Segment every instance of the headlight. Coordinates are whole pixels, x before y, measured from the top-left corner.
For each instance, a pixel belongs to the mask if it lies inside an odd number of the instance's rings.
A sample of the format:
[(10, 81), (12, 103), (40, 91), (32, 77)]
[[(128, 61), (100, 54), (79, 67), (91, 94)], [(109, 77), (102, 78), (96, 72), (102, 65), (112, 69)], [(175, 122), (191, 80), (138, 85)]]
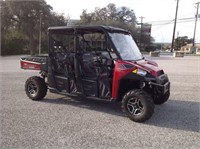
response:
[(138, 68), (138, 69), (133, 70), (132, 72), (142, 76), (144, 76), (148, 73), (147, 72), (143, 70)]

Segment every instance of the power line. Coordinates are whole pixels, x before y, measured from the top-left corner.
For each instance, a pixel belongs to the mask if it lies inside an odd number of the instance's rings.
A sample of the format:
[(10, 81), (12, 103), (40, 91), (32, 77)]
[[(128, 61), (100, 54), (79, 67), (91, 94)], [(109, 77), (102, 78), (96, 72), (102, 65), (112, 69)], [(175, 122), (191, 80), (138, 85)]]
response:
[[(158, 24), (151, 24), (154, 26), (165, 26), (171, 24), (175, 23), (174, 22), (174, 19), (173, 21), (165, 23), (160, 24), (162, 23)], [(179, 21), (175, 22), (178, 24), (181, 23), (194, 22), (194, 19), (192, 20)]]
[[(174, 19), (170, 20), (164, 20), (156, 21), (146, 22), (146, 23), (154, 25), (163, 25), (170, 24), (174, 22)], [(190, 18), (181, 18), (177, 19), (177, 23), (180, 23), (186, 21), (184, 22), (189, 22), (194, 21), (194, 18), (192, 17), (188, 17)]]
[(160, 24), (155, 25), (151, 25), (154, 26), (160, 26), (155, 29), (153, 30), (156, 30), (161, 28), (172, 23), (173, 23), (174, 20), (171, 20), (170, 22), (163, 24), (158, 25)]

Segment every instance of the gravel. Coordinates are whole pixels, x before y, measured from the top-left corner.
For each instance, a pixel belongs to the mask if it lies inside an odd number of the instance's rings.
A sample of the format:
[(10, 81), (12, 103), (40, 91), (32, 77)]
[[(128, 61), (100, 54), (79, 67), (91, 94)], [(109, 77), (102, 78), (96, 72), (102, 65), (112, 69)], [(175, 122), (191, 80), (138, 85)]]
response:
[(37, 149), (46, 148), (54, 149), (59, 148), (100, 148), (104, 149), (115, 148), (154, 148), (200, 148), (200, 61), (200, 57), (190, 56), (186, 56), (182, 58), (176, 58), (166, 55), (161, 55), (161, 57), (155, 58), (147, 56), (147, 57), (156, 61), (159, 65), (169, 76), (171, 83), (171, 95), (169, 99), (165, 104), (155, 107), (155, 112), (151, 119), (144, 123), (137, 123), (133, 122), (123, 115), (119, 105), (105, 101), (76, 98), (72, 98), (56, 94), (48, 93), (43, 101), (30, 101), (25, 94), (24, 88), (24, 84), (27, 78), (33, 75), (37, 75), (38, 71), (29, 71), (21, 70), (19, 66), (19, 56), (3, 57), (0, 58), (0, 98), (0, 116), (1, 144), (0, 148), (4, 149), (11, 148), (39, 148)]

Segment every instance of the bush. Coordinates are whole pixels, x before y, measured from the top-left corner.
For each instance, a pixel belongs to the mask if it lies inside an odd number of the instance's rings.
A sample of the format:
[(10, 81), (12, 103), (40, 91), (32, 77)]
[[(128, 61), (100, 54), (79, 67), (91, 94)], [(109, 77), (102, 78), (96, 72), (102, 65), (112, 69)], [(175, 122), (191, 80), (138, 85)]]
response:
[(27, 41), (24, 40), (24, 39), (16, 37), (10, 37), (10, 38), (5, 40), (2, 44), (1, 50), (1, 54), (2, 56), (7, 55), (12, 55), (25, 54), (30, 53), (29, 51), (25, 50), (27, 45)]
[(154, 45), (150, 45), (145, 47), (145, 51), (148, 52), (155, 51), (156, 50), (156, 46)]

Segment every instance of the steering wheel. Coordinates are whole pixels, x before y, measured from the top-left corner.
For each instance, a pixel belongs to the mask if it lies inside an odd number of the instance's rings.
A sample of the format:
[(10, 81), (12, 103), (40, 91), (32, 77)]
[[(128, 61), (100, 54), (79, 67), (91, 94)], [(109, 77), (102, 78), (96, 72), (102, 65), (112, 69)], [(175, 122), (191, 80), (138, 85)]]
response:
[(109, 66), (110, 68), (111, 64), (109, 64), (109, 61), (112, 60), (107, 57), (103, 55), (100, 55), (100, 60), (101, 64), (108, 67)]

